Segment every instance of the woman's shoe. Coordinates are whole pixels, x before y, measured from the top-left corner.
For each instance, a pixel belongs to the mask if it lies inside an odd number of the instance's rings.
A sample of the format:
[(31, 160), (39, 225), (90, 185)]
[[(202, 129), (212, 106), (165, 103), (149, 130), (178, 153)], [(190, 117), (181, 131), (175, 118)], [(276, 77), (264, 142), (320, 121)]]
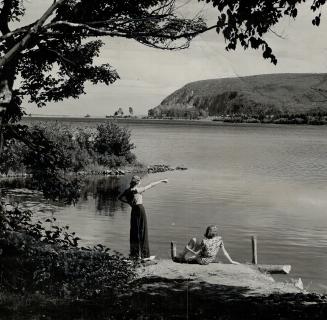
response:
[(151, 257), (143, 258), (142, 257), (142, 262), (150, 261), (154, 260), (156, 256), (149, 256)]

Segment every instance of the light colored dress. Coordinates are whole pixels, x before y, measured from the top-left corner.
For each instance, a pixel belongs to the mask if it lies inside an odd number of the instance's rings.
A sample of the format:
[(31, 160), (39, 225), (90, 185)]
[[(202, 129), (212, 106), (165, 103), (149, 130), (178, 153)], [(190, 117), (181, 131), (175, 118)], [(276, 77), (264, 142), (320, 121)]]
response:
[(196, 262), (202, 265), (206, 265), (214, 261), (219, 251), (219, 249), (223, 247), (224, 245), (221, 237), (217, 236), (218, 237), (210, 238), (212, 239), (204, 238), (202, 241), (200, 245), (200, 252), (196, 257)]

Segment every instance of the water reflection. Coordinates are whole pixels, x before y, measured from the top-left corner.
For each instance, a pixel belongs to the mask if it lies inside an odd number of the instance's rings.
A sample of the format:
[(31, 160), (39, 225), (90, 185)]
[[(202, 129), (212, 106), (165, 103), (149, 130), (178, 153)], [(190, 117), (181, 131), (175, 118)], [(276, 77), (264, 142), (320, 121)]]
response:
[[(83, 188), (80, 195), (80, 198), (76, 206), (77, 209), (90, 202), (94, 202), (94, 207), (92, 207), (92, 212), (96, 212), (97, 214), (110, 216), (112, 217), (119, 211), (127, 209), (128, 205), (118, 200), (118, 196), (127, 188), (131, 177), (129, 174), (125, 176), (112, 176), (108, 177), (90, 176), (85, 179)], [(28, 180), (21, 178), (0, 179), (0, 190), (2, 195), (9, 203), (18, 204), (23, 207), (30, 207), (30, 203), (49, 205), (49, 208), (53, 206), (61, 207), (65, 206), (63, 204), (56, 202), (55, 203), (44, 199), (41, 192), (29, 189), (29, 184)]]
[(86, 186), (82, 191), (80, 203), (83, 202), (88, 202), (92, 198), (95, 202), (95, 210), (97, 214), (105, 215), (114, 216), (118, 209), (125, 205), (119, 201), (118, 202), (118, 197), (125, 187), (128, 180), (128, 177), (104, 177), (100, 178), (96, 177), (91, 178), (87, 179)]

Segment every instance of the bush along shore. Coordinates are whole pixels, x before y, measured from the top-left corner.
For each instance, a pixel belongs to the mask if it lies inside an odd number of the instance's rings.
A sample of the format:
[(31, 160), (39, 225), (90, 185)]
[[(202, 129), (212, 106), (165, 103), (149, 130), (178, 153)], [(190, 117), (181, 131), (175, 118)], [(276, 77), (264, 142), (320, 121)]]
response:
[[(48, 219), (43, 222), (34, 220), (30, 211), (24, 211), (2, 202), (0, 208), (0, 315), (6, 315), (7, 320), (14, 314), (20, 314), (25, 319), (26, 314), (39, 312), (33, 309), (56, 308), (60, 314), (60, 305), (66, 305), (72, 303), (88, 302), (95, 306), (104, 300), (113, 307), (119, 308), (117, 297), (129, 289), (129, 284), (135, 275), (135, 269), (134, 262), (125, 258), (121, 255), (99, 244), (93, 247), (80, 247), (78, 243), (79, 239), (74, 232), (70, 232), (68, 226), (61, 227), (56, 224), (55, 218)], [(20, 319), (19, 315), (16, 319)]]
[[(128, 129), (118, 126), (118, 124), (112, 121), (108, 121), (99, 125), (93, 131), (89, 128), (72, 128), (58, 122), (39, 123), (32, 126), (23, 126), (26, 132), (28, 143), (14, 139), (6, 141), (0, 163), (0, 173), (5, 174), (21, 173), (26, 174), (34, 174), (36, 170), (35, 166), (43, 165), (42, 161), (61, 163), (60, 169), (66, 172), (76, 173), (81, 171), (100, 170), (137, 165), (136, 156), (131, 152), (135, 147), (131, 141), (131, 134)], [(36, 152), (32, 146), (37, 145), (41, 147), (41, 151)]]
[(157, 164), (146, 166), (138, 162), (133, 152), (132, 152), (135, 147), (131, 140), (131, 134), (129, 130), (121, 127), (116, 123), (112, 121), (108, 121), (97, 126), (95, 130), (88, 128), (71, 128), (61, 123), (57, 122), (38, 123), (27, 128), (30, 144), (38, 145), (47, 142), (44, 147), (49, 159), (44, 159), (44, 156), (38, 154), (25, 143), (14, 139), (7, 141), (4, 147), (0, 161), (0, 178), (23, 177), (31, 177), (42, 168), (47, 169), (45, 161), (59, 163), (61, 163), (61, 170), (66, 175), (75, 175), (79, 176), (90, 175), (96, 175), (115, 176), (124, 175), (128, 173), (154, 173), (178, 170), (187, 170), (182, 165), (175, 168), (165, 164)]

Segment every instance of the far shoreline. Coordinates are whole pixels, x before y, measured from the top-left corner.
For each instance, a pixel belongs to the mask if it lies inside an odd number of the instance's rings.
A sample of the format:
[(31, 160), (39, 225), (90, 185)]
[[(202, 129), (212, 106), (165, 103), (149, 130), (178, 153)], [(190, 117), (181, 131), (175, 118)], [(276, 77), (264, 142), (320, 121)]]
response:
[(109, 121), (115, 121), (120, 124), (137, 124), (144, 125), (148, 124), (151, 125), (155, 124), (168, 125), (200, 126), (209, 127), (249, 127), (272, 128), (290, 127), (294, 128), (303, 128), (323, 127), (327, 128), (327, 125), (298, 124), (287, 124), (265, 123), (249, 123), (241, 122), (243, 123), (232, 122), (214, 121), (210, 119), (191, 120), (187, 119), (152, 119), (130, 118), (120, 118), (88, 117), (80, 117), (58, 116), (26, 116), (22, 118), (22, 122), (43, 122), (54, 121), (84, 123), (99, 123)]

